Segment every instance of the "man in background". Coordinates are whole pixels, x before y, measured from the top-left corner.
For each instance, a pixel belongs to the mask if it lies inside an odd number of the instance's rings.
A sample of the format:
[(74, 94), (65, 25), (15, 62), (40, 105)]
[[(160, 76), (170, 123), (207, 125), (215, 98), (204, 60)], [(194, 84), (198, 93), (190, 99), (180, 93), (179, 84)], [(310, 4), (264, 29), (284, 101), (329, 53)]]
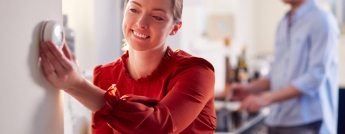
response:
[(315, 0), (283, 0), (284, 3), (289, 4), (291, 8), (279, 23), (276, 35), (275, 48), (275, 58), (268, 76), (253, 82), (247, 85), (233, 85), (232, 90), (234, 94), (232, 99), (242, 101), (240, 109), (252, 112), (258, 111), (262, 107), (270, 106), (270, 113), (265, 120), (268, 129), (268, 133), (273, 134), (313, 134), (317, 133), (326, 134), (337, 134), (338, 88), (338, 67), (337, 48), (339, 35), (339, 31), (337, 23), (333, 15), (325, 11), (316, 5)]

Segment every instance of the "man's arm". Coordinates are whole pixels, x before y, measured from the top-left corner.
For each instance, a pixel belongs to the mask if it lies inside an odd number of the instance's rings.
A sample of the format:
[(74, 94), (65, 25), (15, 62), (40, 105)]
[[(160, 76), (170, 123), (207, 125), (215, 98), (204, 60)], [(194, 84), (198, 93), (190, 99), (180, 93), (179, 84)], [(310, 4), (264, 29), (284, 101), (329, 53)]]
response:
[(284, 101), (293, 98), (298, 97), (303, 95), (302, 92), (301, 92), (293, 86), (291, 85), (290, 85), (282, 89), (272, 92), (265, 92), (261, 94), (251, 95), (247, 97), (243, 100), (239, 109), (240, 110), (245, 110), (251, 112), (256, 112), (261, 109), (260, 108), (271, 105), (273, 103)]
[(270, 92), (270, 97), (269, 99), (270, 103), (274, 103), (279, 102), (293, 98), (302, 96), (304, 94), (297, 89), (297, 88), (292, 85), (290, 85), (280, 90), (274, 91), (275, 92)]
[(313, 96), (317, 93), (320, 86), (324, 83), (324, 79), (328, 76), (330, 71), (330, 67), (335, 61), (335, 57), (337, 57), (337, 49), (339, 34), (338, 28), (333, 21), (325, 18), (320, 19), (316, 20), (312, 28), (312, 30), (309, 36), (310, 40), (309, 56), (308, 67), (306, 70), (306, 72), (291, 82), (292, 85), (301, 92), (306, 95)]
[(270, 81), (268, 79), (262, 78), (257, 80), (256, 80), (250, 83), (246, 88), (246, 90), (250, 93), (255, 93), (253, 94), (260, 93), (266, 91), (268, 91), (270, 88)]
[(237, 101), (241, 101), (247, 97), (248, 95), (253, 94), (257, 94), (261, 93), (270, 89), (270, 82), (268, 79), (262, 78), (260, 79), (252, 82), (248, 85), (240, 84), (233, 84), (228, 90), (224, 92), (224, 96), (229, 95), (231, 96), (231, 100)]

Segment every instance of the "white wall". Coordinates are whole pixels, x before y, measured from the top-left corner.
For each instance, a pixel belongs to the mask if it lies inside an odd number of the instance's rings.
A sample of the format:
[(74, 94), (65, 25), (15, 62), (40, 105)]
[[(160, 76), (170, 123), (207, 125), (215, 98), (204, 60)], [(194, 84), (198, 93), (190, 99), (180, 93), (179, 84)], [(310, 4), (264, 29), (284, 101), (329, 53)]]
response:
[(39, 27), (42, 20), (54, 20), (59, 22), (62, 24), (61, 0), (33, 0), (29, 1), (23, 0), (2, 0), (0, 3), (0, 39), (1, 43), (0, 48), (0, 56), (1, 66), (0, 73), (1, 87), (2, 91), (0, 95), (0, 104), (1, 110), (0, 119), (2, 120), (0, 124), (0, 134), (63, 134), (63, 100), (62, 92), (57, 90), (53, 89), (51, 85), (46, 81), (38, 67), (38, 39)]
[(268, 53), (273, 54), (274, 50), (274, 44), (276, 31), (276, 27), (277, 27), (279, 22), (283, 17), (285, 13), (289, 10), (289, 7), (280, 0), (256, 0), (255, 3), (255, 7), (254, 11), (255, 13), (254, 18), (255, 38), (255, 43), (253, 48), (255, 49), (257, 54), (264, 54)]
[(120, 57), (122, 53), (121, 48), (123, 43), (122, 40), (121, 35), (123, 34), (122, 29), (122, 11), (121, 6), (122, 8), (121, 1), (119, 0), (95, 0), (95, 48), (96, 64), (103, 64), (114, 61)]
[(95, 45), (94, 47), (95, 41), (95, 8), (94, 4), (95, 0), (62, 0), (62, 13), (68, 15), (68, 26), (75, 31), (76, 36), (75, 37), (75, 51), (80, 67), (81, 71), (88, 70), (92, 70), (95, 65)]

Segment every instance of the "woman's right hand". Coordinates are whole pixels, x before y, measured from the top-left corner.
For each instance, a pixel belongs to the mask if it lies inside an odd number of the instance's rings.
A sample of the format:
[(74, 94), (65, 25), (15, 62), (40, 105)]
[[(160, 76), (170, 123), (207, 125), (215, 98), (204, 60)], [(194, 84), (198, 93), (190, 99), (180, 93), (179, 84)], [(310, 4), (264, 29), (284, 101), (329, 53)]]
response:
[(40, 55), (41, 61), (40, 66), (41, 64), (42, 71), (47, 80), (55, 87), (58, 89), (68, 90), (76, 87), (84, 81), (84, 79), (81, 75), (79, 71), (78, 65), (76, 59), (74, 55), (65, 43), (63, 46), (62, 51), (57, 48), (54, 44), (54, 43), (50, 41), (45, 41), (47, 42), (41, 42), (40, 45)]
[(249, 93), (246, 85), (240, 84), (232, 84), (230, 92), (232, 92), (232, 95), (231, 100), (237, 101), (241, 101), (246, 97), (250, 94)]

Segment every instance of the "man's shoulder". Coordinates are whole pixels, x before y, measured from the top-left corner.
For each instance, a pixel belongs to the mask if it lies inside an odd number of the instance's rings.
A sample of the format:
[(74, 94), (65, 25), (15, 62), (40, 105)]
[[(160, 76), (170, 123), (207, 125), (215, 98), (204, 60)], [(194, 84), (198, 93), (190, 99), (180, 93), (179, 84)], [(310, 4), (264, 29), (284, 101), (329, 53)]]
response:
[(317, 32), (313, 32), (311, 33), (316, 34), (320, 32), (333, 32), (338, 33), (339, 29), (338, 28), (338, 24), (336, 19), (333, 13), (324, 9), (320, 7), (315, 7), (306, 15), (309, 16), (304, 18), (306, 23), (304, 24), (309, 25), (310, 25), (310, 29), (313, 31), (319, 31)]
[(313, 9), (310, 14), (310, 17), (312, 17), (311, 21), (319, 22), (327, 24), (331, 24), (336, 23), (336, 19), (333, 13), (324, 9), (320, 7), (317, 7)]

